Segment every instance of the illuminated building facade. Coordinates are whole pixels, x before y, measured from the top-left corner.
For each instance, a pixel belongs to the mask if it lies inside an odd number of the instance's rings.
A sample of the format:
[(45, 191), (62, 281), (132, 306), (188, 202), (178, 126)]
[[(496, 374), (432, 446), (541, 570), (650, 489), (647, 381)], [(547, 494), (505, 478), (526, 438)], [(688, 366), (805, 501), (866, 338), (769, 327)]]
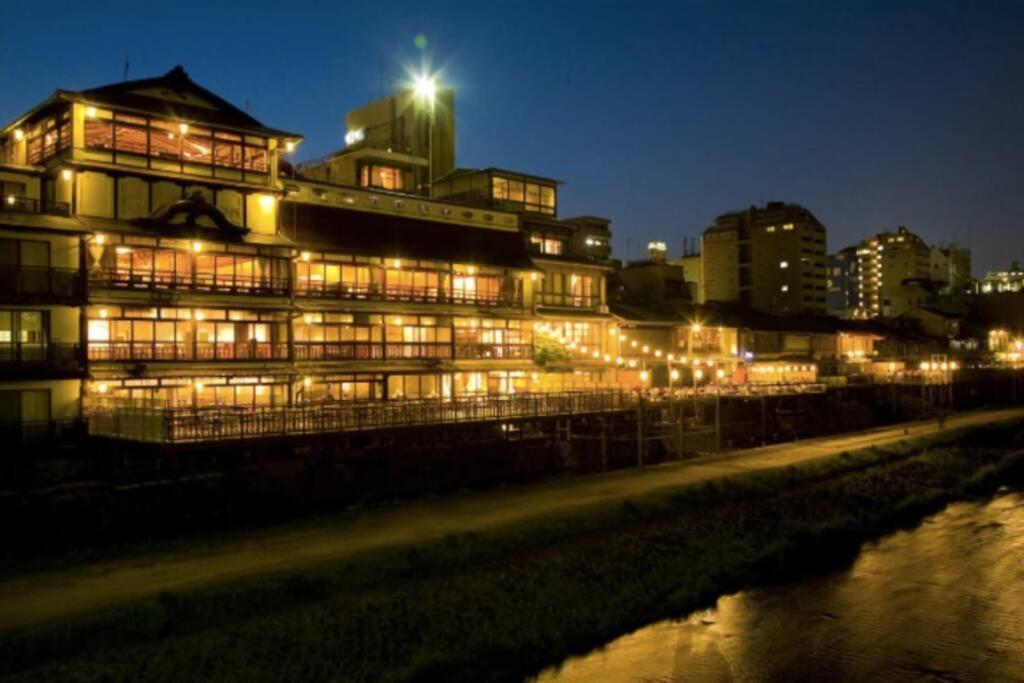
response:
[(764, 206), (719, 216), (713, 225), (704, 231), (701, 244), (703, 293), (704, 301), (737, 302), (769, 313), (788, 314), (802, 312), (824, 313), (826, 308), (827, 273), (825, 228), (810, 211), (798, 205), (779, 202), (770, 202)]
[(900, 288), (904, 280), (930, 279), (931, 257), (929, 248), (921, 238), (902, 226), (894, 232), (884, 232), (862, 241), (857, 247), (859, 282), (857, 317), (887, 317), (897, 314), (893, 312), (894, 301), (900, 293)]
[[(531, 402), (530, 411), (554, 414), (587, 408), (555, 398), (557, 392), (610, 386), (608, 356), (618, 352), (605, 299), (606, 261), (576, 249), (578, 229), (610, 237), (606, 220), (557, 221), (553, 194), (524, 190), (522, 211), (434, 199), (421, 189), (423, 144), (399, 151), (412, 160), (410, 180), (391, 185), (360, 181), (362, 169), (385, 163), (373, 145), (352, 144), (353, 173), (339, 178), (297, 170), (288, 158), (303, 138), (262, 124), (196, 83), (179, 66), (165, 75), (76, 92), (61, 91), (0, 130), (0, 178), (4, 195), (0, 215), (0, 363), (0, 422), (22, 441), (84, 426), (94, 435), (153, 442), (194, 442), (450, 421), (499, 413), (486, 399), (543, 393), (552, 397)], [(568, 236), (543, 237), (562, 246), (530, 251), (536, 220), (568, 226)], [(541, 335), (561, 351), (541, 368), (534, 353)], [(515, 416), (519, 404), (505, 400), (501, 415)], [(378, 133), (368, 121), (361, 139), (372, 141)]]

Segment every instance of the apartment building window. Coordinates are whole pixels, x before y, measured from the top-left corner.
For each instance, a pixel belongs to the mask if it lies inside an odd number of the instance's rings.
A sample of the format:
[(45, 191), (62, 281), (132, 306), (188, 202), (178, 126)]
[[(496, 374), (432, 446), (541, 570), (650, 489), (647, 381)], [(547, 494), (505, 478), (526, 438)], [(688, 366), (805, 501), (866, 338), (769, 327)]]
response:
[(0, 310), (0, 362), (40, 361), (46, 358), (46, 347), (48, 339), (48, 315), (47, 311)]
[(296, 360), (363, 360), (383, 358), (383, 316), (378, 314), (361, 314), (319, 312), (303, 314), (293, 321), (294, 348)]
[(561, 255), (564, 250), (564, 241), (560, 239), (552, 237), (548, 237), (540, 234), (535, 234), (530, 236), (530, 242), (533, 249), (536, 253), (551, 255)]
[(432, 316), (385, 316), (385, 337), (387, 358), (426, 359), (451, 358), (451, 329), (449, 321)]
[(88, 309), (87, 332), (89, 359), (99, 361), (132, 361), (139, 360), (160, 361), (287, 360), (288, 325), (286, 312), (261, 312), (237, 310), (103, 306), (93, 306)]
[(789, 267), (788, 261), (782, 260), (784, 261), (780, 261), (779, 265), (780, 269), (785, 269)]
[(454, 323), (455, 345), (456, 358), (528, 359), (532, 357), (532, 343), (533, 339), (532, 324), (527, 321), (493, 319), (455, 318)]
[(363, 187), (373, 187), (388, 190), (400, 191), (404, 189), (403, 184), (403, 170), (397, 167), (378, 164), (365, 164), (361, 166), (360, 175), (360, 185)]
[(776, 232), (776, 227), (774, 226), (767, 226), (765, 230), (766, 233), (772, 233)]
[(433, 399), (451, 395), (451, 376), (433, 374), (411, 375), (391, 375), (387, 377), (387, 398), (392, 399)]
[(549, 323), (553, 335), (560, 336), (565, 339), (567, 343), (575, 343), (578, 349), (586, 348), (588, 353), (595, 351), (603, 352), (603, 338), (600, 325), (587, 322), (561, 321)]
[(787, 223), (782, 226), (783, 231), (790, 231), (794, 230), (794, 224), (790, 223)]

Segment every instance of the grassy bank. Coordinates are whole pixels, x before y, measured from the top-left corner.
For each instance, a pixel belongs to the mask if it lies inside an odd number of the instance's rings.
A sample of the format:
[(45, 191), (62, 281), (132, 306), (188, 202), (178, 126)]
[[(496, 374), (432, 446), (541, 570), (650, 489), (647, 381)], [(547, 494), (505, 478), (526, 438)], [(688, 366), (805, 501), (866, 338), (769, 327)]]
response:
[(747, 475), (562, 517), (383, 554), (359, 562), (156, 599), (91, 617), (0, 636), (0, 664), (16, 680), (515, 680), (571, 653), (587, 650), (633, 628), (706, 605), (724, 592), (852, 557), (863, 540), (915, 521), (959, 496), (984, 494), (1024, 472), (1024, 433), (1018, 424), (1005, 424), (860, 451), (814, 465)]

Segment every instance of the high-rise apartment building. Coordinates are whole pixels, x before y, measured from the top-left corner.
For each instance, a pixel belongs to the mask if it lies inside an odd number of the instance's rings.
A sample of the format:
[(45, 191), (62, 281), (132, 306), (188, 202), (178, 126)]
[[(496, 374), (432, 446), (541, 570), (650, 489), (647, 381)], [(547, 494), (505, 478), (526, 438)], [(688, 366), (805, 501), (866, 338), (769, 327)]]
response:
[(893, 300), (900, 294), (900, 288), (904, 280), (930, 279), (931, 267), (931, 250), (920, 237), (901, 226), (894, 232), (883, 232), (862, 241), (857, 247), (859, 277), (857, 309), (857, 317), (886, 317), (892, 315)]
[(859, 304), (859, 258), (857, 252), (857, 247), (851, 246), (840, 250), (828, 257), (828, 280), (827, 313), (841, 317), (851, 317)]
[(826, 308), (826, 229), (808, 209), (795, 204), (771, 202), (762, 207), (752, 207), (744, 211), (724, 214), (716, 218), (715, 223), (704, 231), (701, 245), (704, 298), (708, 301), (736, 301), (767, 312), (786, 314), (806, 311), (824, 313)]

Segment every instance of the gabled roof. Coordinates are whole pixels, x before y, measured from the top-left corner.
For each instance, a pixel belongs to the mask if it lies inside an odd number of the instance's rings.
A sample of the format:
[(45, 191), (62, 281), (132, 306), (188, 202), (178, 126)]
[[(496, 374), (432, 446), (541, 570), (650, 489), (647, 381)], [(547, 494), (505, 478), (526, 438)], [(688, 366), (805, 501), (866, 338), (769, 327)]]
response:
[(146, 114), (273, 137), (301, 139), (299, 135), (267, 127), (248, 114), (209, 90), (195, 83), (180, 65), (158, 77), (121, 82), (79, 91), (59, 90), (50, 98), (19, 119), (23, 120), (56, 100), (70, 100), (142, 114)]

